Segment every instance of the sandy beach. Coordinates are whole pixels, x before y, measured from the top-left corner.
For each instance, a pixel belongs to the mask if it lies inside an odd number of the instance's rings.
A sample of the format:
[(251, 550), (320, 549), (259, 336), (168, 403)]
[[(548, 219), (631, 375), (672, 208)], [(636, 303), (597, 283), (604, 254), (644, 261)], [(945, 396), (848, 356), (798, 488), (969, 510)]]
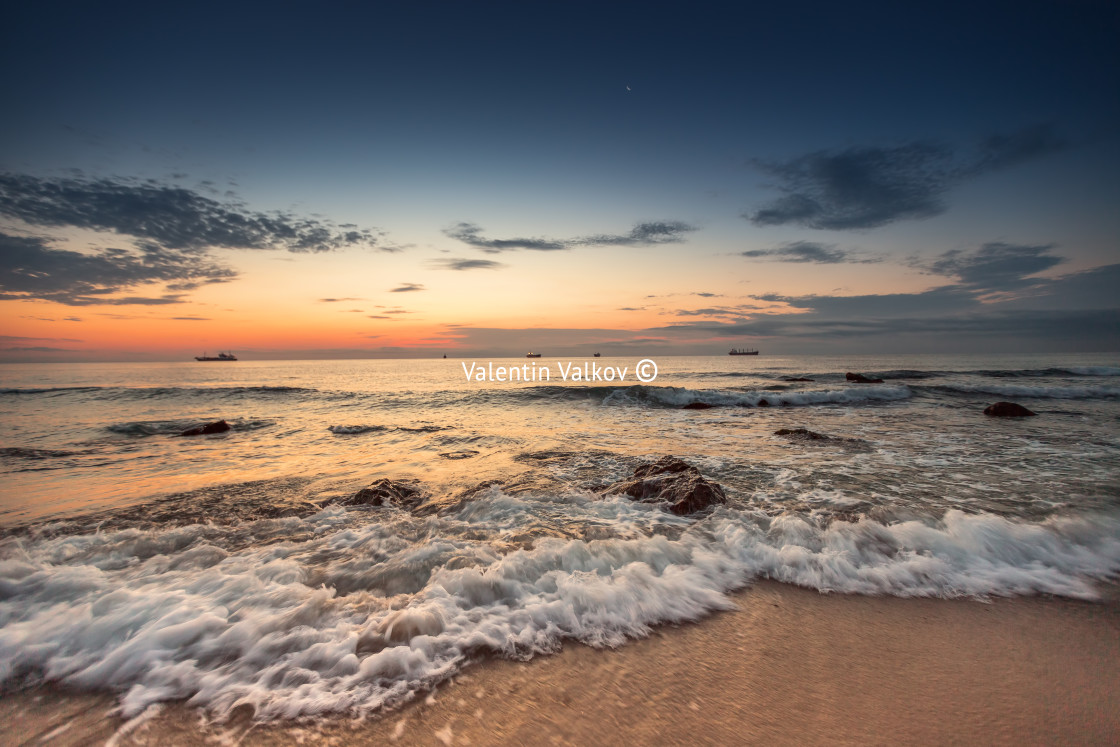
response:
[(1120, 731), (1120, 608), (1115, 595), (1096, 603), (1037, 597), (975, 601), (830, 595), (764, 581), (734, 596), (738, 609), (690, 625), (657, 628), (648, 638), (608, 652), (570, 644), (559, 654), (522, 662), (489, 660), (472, 664), (450, 683), (396, 711), (362, 722), (348, 720), (254, 725), (246, 712), (226, 724), (205, 726), (197, 711), (174, 704), (123, 729), (107, 696), (66, 694), (42, 689), (3, 698), (0, 737), (4, 744), (86, 744), (193, 744), (216, 741), (245, 744), (597, 744), (862, 743), (1109, 744)]

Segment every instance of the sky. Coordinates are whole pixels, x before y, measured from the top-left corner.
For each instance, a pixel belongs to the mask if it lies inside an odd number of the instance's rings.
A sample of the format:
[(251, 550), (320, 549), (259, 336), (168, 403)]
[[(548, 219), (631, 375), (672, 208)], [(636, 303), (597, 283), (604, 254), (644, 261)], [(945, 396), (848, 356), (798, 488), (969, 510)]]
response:
[(505, 356), (725, 354), (730, 347), (757, 347), (765, 354), (837, 353), (1100, 352), (1120, 349), (1120, 5), (1110, 0), (1002, 3), (444, 3), (222, 4), (22, 3), (6, 9), (0, 44), (0, 361), (178, 360), (229, 349), (243, 359)]

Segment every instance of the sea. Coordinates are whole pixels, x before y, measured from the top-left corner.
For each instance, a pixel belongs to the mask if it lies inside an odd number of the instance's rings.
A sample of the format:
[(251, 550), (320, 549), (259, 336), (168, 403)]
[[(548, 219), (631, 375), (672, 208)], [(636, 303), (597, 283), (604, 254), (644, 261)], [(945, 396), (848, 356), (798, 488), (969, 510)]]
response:
[[(258, 720), (375, 715), (434, 689), (472, 663), (494, 656), (527, 661), (573, 642), (617, 648), (661, 625), (697, 621), (734, 605), (730, 594), (763, 578), (829, 593), (944, 598), (1050, 595), (1093, 601), (1120, 578), (1120, 355), (944, 356), (771, 356), (652, 357), (657, 373), (638, 358), (390, 360), (39, 364), (0, 365), (0, 689), (11, 692), (46, 685), (115, 693), (126, 719), (169, 701), (185, 702), (218, 722), (246, 706)], [(603, 489), (666, 454), (684, 460), (725, 490), (727, 503), (684, 516)], [(421, 505), (346, 505), (355, 492), (384, 478), (420, 492)], [(988, 418), (986, 405), (1013, 400), (1037, 414), (1032, 418)], [(224, 433), (183, 437), (184, 430), (222, 419), (231, 427)], [(470, 366), (506, 367), (505, 379), (471, 377)], [(776, 433), (803, 427), (826, 438)], [(509, 368), (538, 373), (509, 382)], [(884, 381), (849, 382), (847, 371)]]

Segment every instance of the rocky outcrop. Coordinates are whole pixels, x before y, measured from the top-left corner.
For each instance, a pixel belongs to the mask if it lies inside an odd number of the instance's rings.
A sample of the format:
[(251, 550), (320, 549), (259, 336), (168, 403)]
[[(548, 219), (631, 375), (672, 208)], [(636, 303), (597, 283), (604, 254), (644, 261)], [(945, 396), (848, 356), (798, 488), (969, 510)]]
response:
[(715, 406), (710, 404), (702, 402), (692, 402), (682, 407), (682, 409), (691, 410), (701, 410), (710, 409)]
[(675, 514), (684, 515), (705, 509), (713, 505), (727, 503), (726, 494), (719, 484), (706, 480), (694, 466), (673, 457), (666, 456), (653, 463), (640, 466), (636, 469), (632, 477), (610, 486), (603, 491), (603, 495), (626, 495), (635, 500), (646, 503), (666, 503), (666, 509)]
[(418, 486), (408, 483), (383, 478), (360, 490), (352, 496), (331, 501), (333, 503), (340, 503), (344, 505), (357, 505), (380, 506), (394, 505), (406, 508), (412, 508), (420, 504), (423, 499), (423, 493)]
[(860, 373), (847, 372), (845, 377), (847, 381), (858, 383), (884, 383), (883, 379), (869, 378)]
[(218, 421), (195, 427), (184, 431), (179, 435), (184, 436), (190, 436), (205, 435), (221, 433), (231, 430), (231, 426), (223, 419)]
[(1021, 417), (1034, 416), (1037, 414), (1016, 403), (1008, 402), (998, 402), (986, 407), (983, 414), (995, 417)]

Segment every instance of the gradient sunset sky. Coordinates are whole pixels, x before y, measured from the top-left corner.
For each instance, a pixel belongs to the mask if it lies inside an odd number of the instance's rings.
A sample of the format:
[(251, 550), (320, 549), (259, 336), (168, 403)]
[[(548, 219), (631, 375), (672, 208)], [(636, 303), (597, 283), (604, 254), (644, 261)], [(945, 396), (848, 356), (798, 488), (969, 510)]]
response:
[(1007, 3), (494, 3), (216, 4), (20, 3), (6, 9), (0, 41), (0, 360), (178, 360), (229, 349), (244, 359), (522, 355), (724, 354), (730, 346), (754, 346), (766, 353), (1120, 351), (1120, 3), (1102, 0)]

